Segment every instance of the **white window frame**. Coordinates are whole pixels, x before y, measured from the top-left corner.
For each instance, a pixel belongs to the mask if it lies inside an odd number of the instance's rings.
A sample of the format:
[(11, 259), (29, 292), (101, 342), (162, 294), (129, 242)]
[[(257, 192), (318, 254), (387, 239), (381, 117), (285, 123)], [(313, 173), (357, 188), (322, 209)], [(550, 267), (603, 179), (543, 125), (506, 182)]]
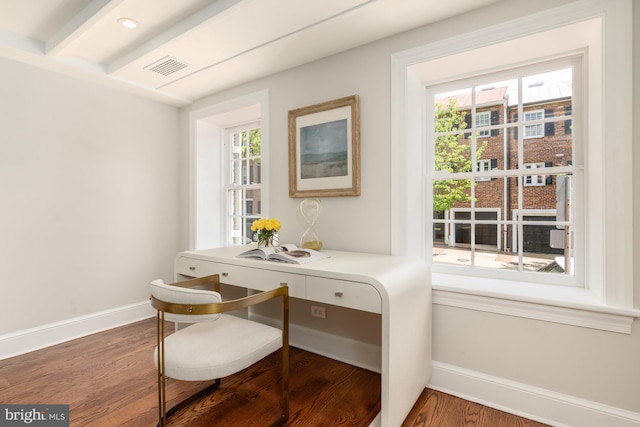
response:
[[(260, 128), (260, 122), (250, 121), (249, 122), (231, 127), (227, 127), (223, 129), (224, 139), (224, 154), (225, 164), (221, 165), (225, 170), (223, 186), (224, 186), (224, 201), (220, 204), (224, 207), (223, 228), (224, 232), (223, 236), (225, 245), (232, 245), (234, 238), (239, 237), (232, 234), (232, 228), (233, 217), (231, 213), (232, 209), (230, 202), (231, 201), (230, 192), (235, 191), (260, 190), (262, 194), (262, 178), (260, 183), (246, 182), (238, 184), (233, 184), (231, 170), (233, 161), (231, 138), (235, 134), (248, 131), (252, 129)], [(243, 205), (243, 212), (240, 217), (243, 218), (251, 218), (246, 213)], [(252, 236), (245, 236), (250, 239)], [(262, 152), (260, 158), (262, 161)]]
[[(523, 138), (526, 139), (539, 138), (544, 137), (545, 132), (544, 127), (544, 123), (541, 122), (544, 118), (544, 109), (540, 109), (536, 110), (526, 111), (523, 114), (523, 122), (527, 122), (536, 121), (537, 123), (526, 125), (525, 123), (523, 130)], [(530, 118), (534, 114), (541, 117), (539, 118)]]
[[(491, 126), (491, 111), (485, 111), (483, 112), (476, 112), (476, 129), (478, 133), (478, 137), (491, 137), (491, 130), (487, 129), (482, 129), (482, 128)], [(479, 123), (481, 116), (483, 123)], [(486, 116), (486, 124), (484, 124), (485, 120)]]
[[(487, 172), (492, 170), (491, 167), (491, 159), (483, 159), (477, 161), (477, 171), (480, 172)], [(489, 181), (492, 179), (489, 177), (478, 177), (474, 179), (477, 182)]]
[(225, 148), (225, 129), (247, 122), (259, 122), (261, 130), (261, 181), (262, 215), (269, 216), (269, 128), (269, 96), (267, 90), (263, 90), (189, 112), (189, 144), (190, 148), (189, 167), (189, 248), (193, 250), (225, 246), (228, 238), (226, 223), (228, 217), (227, 204), (219, 202), (226, 199), (224, 188), (226, 182), (229, 162)]
[[(523, 186), (546, 186), (546, 175), (539, 174), (537, 175), (525, 175), (523, 178)], [(522, 165), (526, 169), (541, 169), (545, 168), (545, 162), (539, 162), (537, 163), (526, 163)]]
[[(589, 155), (586, 160), (589, 176), (587, 240), (598, 243), (588, 245), (589, 285), (583, 288), (527, 284), (516, 286), (506, 281), (478, 277), (474, 284), (456, 275), (431, 275), (434, 303), (629, 334), (634, 318), (640, 317), (640, 310), (634, 308), (633, 289), (633, 240), (627, 226), (633, 223), (631, 198), (619, 196), (632, 194), (632, 160), (627, 153), (631, 152), (632, 132), (631, 70), (631, 0), (581, 0), (452, 38), (435, 42), (392, 55), (391, 62), (392, 85), (392, 253), (396, 255), (422, 254), (427, 263), (431, 263), (430, 222), (423, 221), (431, 211), (431, 201), (424, 196), (425, 176), (424, 145), (426, 125), (426, 85), (451, 80), (450, 71), (460, 69), (446, 62), (455, 59), (465, 66), (465, 75), (473, 75), (472, 67), (486, 67), (487, 62), (474, 65), (464, 53), (481, 51), (485, 55), (513, 63), (531, 58), (551, 58), (571, 52), (589, 50), (584, 77), (590, 94), (584, 112), (572, 111), (576, 117), (583, 113), (587, 134), (580, 136), (576, 128), (573, 137), (585, 137)], [(555, 43), (535, 43), (537, 33), (552, 31)], [(407, 170), (422, 171), (422, 180), (416, 180), (406, 175)], [(577, 32), (584, 40), (577, 41), (568, 36)], [(524, 41), (530, 42), (527, 49), (516, 49)], [(509, 59), (503, 56), (504, 51), (515, 52)], [(574, 188), (584, 193), (586, 188)], [(603, 249), (616, 247), (615, 251)]]

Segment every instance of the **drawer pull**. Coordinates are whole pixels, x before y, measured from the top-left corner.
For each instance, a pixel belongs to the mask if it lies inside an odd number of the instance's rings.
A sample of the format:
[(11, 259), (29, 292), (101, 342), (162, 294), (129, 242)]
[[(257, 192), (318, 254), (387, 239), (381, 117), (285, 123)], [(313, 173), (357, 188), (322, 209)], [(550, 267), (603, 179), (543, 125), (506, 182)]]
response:
[(338, 291), (333, 294), (337, 297), (341, 297), (343, 296), (343, 292)]
[(194, 266), (190, 266), (189, 269), (191, 271), (195, 271), (196, 269), (196, 267)]
[(229, 274), (230, 273), (224, 272), (222, 274), (223, 277), (227, 277)]

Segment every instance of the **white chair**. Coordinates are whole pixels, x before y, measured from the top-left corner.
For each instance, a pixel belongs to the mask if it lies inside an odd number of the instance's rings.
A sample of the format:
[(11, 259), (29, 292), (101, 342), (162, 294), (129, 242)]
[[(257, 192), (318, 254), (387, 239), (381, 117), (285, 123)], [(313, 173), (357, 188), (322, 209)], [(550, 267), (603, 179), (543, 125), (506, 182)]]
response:
[[(159, 426), (165, 426), (168, 418), (178, 410), (219, 387), (220, 379), (241, 371), (277, 350), (282, 348), (282, 408), (281, 425), (289, 418), (289, 362), (288, 287), (284, 286), (223, 303), (219, 291), (219, 274), (169, 284), (165, 284), (161, 279), (151, 282), (151, 304), (157, 311), (157, 345), (154, 356), (158, 377)], [(222, 313), (252, 306), (278, 297), (282, 297), (282, 330), (232, 315)], [(191, 381), (216, 380), (213, 384), (167, 411), (166, 404), (165, 381), (167, 377), (178, 380)], [(165, 338), (164, 321), (194, 323), (178, 330)], [(212, 285), (212, 289), (192, 289), (206, 285)]]

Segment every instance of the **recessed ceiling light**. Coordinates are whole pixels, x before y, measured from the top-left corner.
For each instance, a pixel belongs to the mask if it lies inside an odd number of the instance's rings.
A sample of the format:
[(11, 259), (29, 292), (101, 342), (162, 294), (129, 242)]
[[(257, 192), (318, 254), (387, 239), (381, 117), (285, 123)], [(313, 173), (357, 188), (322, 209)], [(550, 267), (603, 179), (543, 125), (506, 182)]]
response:
[(138, 26), (138, 22), (132, 19), (128, 18), (121, 18), (117, 20), (119, 24), (128, 29), (136, 29)]

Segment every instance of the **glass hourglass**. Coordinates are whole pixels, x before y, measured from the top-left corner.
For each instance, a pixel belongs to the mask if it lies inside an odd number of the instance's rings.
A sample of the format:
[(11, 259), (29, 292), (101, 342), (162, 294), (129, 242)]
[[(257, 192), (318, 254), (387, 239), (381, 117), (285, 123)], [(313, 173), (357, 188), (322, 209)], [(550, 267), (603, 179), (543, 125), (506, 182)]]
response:
[(302, 215), (308, 223), (308, 227), (307, 228), (301, 237), (300, 242), (300, 247), (315, 250), (321, 250), (322, 244), (315, 231), (314, 226), (320, 214), (321, 208), (321, 204), (320, 199), (315, 198), (311, 199), (304, 199), (300, 204), (300, 210)]

